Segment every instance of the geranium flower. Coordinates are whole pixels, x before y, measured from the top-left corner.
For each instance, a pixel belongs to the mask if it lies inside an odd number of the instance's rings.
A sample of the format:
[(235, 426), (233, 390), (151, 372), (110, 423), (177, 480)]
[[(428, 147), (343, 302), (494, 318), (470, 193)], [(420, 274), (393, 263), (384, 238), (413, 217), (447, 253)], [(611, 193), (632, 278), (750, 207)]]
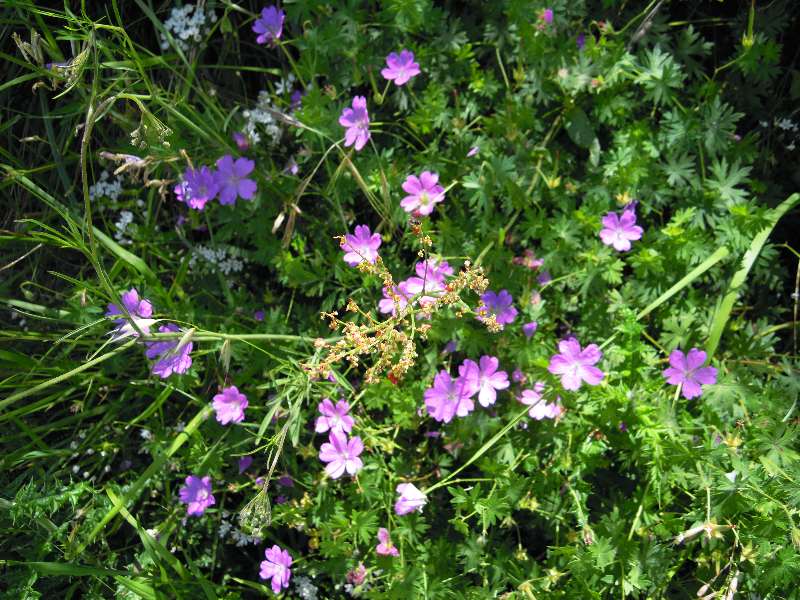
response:
[(238, 132), (233, 132), (232, 137), (238, 148), (242, 152), (246, 152), (249, 148), (249, 141), (247, 137), (244, 133)]
[(370, 138), (370, 134), (369, 127), (370, 123), (366, 103), (366, 98), (362, 96), (355, 96), (352, 101), (352, 108), (347, 107), (343, 109), (342, 113), (339, 119), (339, 124), (346, 128), (345, 137), (345, 148), (354, 145), (355, 151), (360, 151), (365, 145)]
[(552, 8), (545, 8), (540, 14), (540, 20), (546, 24), (551, 24), (553, 20), (554, 14)]
[(444, 188), (438, 184), (439, 174), (427, 171), (423, 171), (418, 178), (414, 175), (409, 175), (406, 180), (402, 185), (402, 189), (409, 194), (401, 200), (401, 207), (408, 213), (415, 213), (426, 216), (431, 214), (435, 205), (443, 201), (445, 196)]
[(378, 536), (379, 543), (376, 549), (376, 554), (384, 556), (399, 556), (399, 551), (392, 543), (388, 529), (381, 527), (378, 531), (377, 538)]
[(191, 475), (186, 477), (184, 486), (179, 489), (179, 497), (181, 502), (187, 505), (187, 515), (192, 516), (201, 516), (207, 508), (215, 504), (215, 499), (212, 493), (211, 476), (198, 477)]
[(185, 170), (182, 180), (174, 189), (178, 200), (187, 204), (190, 208), (198, 210), (203, 210), (207, 202), (214, 199), (217, 195), (219, 191), (219, 184), (214, 172), (206, 166), (203, 166), (198, 169), (194, 169), (190, 167)]
[(523, 256), (517, 256), (512, 259), (513, 264), (523, 266), (531, 270), (535, 270), (543, 266), (544, 260), (540, 258), (537, 259), (534, 252), (528, 248), (523, 251)]
[(489, 315), (494, 315), (497, 323), (501, 327), (514, 321), (517, 315), (518, 311), (513, 305), (513, 298), (507, 290), (503, 289), (498, 294), (490, 290), (485, 292), (480, 298), (481, 302), (477, 310), (478, 314), (478, 320), (485, 321)]
[(396, 85), (401, 86), (408, 82), (411, 78), (419, 74), (421, 71), (418, 63), (414, 62), (414, 53), (405, 49), (398, 54), (394, 52), (390, 53), (386, 58), (387, 68), (382, 69), (381, 73), (386, 80), (393, 80)]
[(537, 420), (541, 420), (545, 418), (555, 418), (559, 416), (563, 413), (563, 408), (556, 403), (547, 403), (543, 401), (542, 396), (545, 386), (544, 382), (538, 381), (534, 384), (533, 389), (527, 389), (523, 390), (518, 398), (519, 402), (531, 407), (528, 413), (529, 417)]
[[(193, 348), (193, 344), (190, 340), (179, 347), (180, 339), (157, 342), (146, 342), (146, 355), (150, 360), (159, 358), (152, 368), (152, 373), (165, 379), (174, 373), (179, 374), (186, 373), (193, 363), (190, 354)], [(160, 333), (173, 333), (181, 331), (176, 325), (170, 323), (158, 328)]]
[(118, 316), (123, 317), (113, 320), (117, 327), (111, 333), (113, 341), (118, 341), (129, 336), (138, 337), (140, 331), (146, 335), (149, 334), (149, 327), (157, 321), (152, 318), (152, 304), (147, 300), (140, 297), (135, 287), (121, 295), (121, 303), (130, 315), (130, 321), (125, 317), (122, 309), (116, 304), (110, 302), (107, 306), (106, 316)]
[(284, 10), (280, 10), (275, 6), (269, 6), (262, 9), (260, 18), (256, 19), (252, 26), (252, 30), (258, 34), (256, 40), (257, 44), (263, 44), (268, 43), (273, 46), (281, 36), (285, 15)]
[(478, 154), (479, 150), (479, 146), (475, 146), (471, 147), (466, 156), (468, 158), (470, 158)]
[(479, 403), (484, 407), (488, 407), (496, 402), (497, 390), (507, 389), (510, 385), (507, 373), (503, 371), (498, 371), (499, 361), (495, 356), (481, 356), (480, 365), (469, 359), (465, 360), (459, 368), (460, 377), (467, 382), (466, 388), (474, 394), (477, 390)]
[(643, 234), (643, 229), (636, 225), (636, 215), (634, 210), (630, 209), (623, 210), (621, 218), (614, 212), (610, 212), (603, 217), (602, 222), (604, 227), (600, 232), (600, 236), (602, 241), (605, 245), (612, 246), (618, 251), (627, 251), (631, 249), (631, 241), (640, 240)]
[(445, 282), (445, 278), (453, 275), (454, 271), (447, 261), (440, 261), (432, 258), (421, 262), (417, 262), (415, 266), (415, 271), (418, 277), (427, 280), (435, 281), (443, 286)]
[(350, 475), (354, 475), (364, 466), (359, 456), (364, 448), (361, 438), (356, 436), (348, 440), (346, 434), (340, 431), (331, 430), (328, 443), (323, 443), (320, 450), (319, 457), (322, 462), (328, 463), (324, 469), (331, 478), (336, 479), (343, 475), (345, 471)]
[(265, 554), (266, 560), (260, 563), (260, 571), (259, 575), (262, 580), (271, 579), (271, 588), (274, 594), (278, 594), (284, 589), (288, 588), (291, 577), (291, 572), (290, 568), (293, 561), (291, 556), (287, 550), (282, 549), (277, 545), (273, 545), (272, 547), (265, 550)]
[(398, 485), (395, 490), (401, 495), (396, 502), (394, 508), (397, 515), (402, 516), (415, 511), (421, 512), (427, 501), (426, 495), (417, 488), (412, 483), (404, 483)]
[(684, 398), (691, 399), (702, 395), (701, 385), (711, 385), (716, 383), (717, 377), (717, 369), (713, 367), (703, 367), (707, 357), (706, 352), (693, 347), (686, 355), (679, 348), (670, 353), (669, 362), (671, 366), (663, 371), (663, 375), (669, 384), (681, 386), (681, 392)]
[(340, 247), (345, 253), (343, 259), (349, 266), (353, 267), (365, 261), (373, 264), (377, 261), (378, 254), (377, 250), (380, 246), (382, 242), (380, 234), (376, 233), (372, 234), (370, 228), (366, 225), (359, 225), (355, 227), (355, 234), (345, 234), (344, 241), (340, 243)]
[(530, 339), (536, 331), (538, 327), (538, 323), (535, 321), (531, 321), (533, 322), (526, 323), (521, 327), (525, 336)]
[(467, 381), (460, 377), (453, 380), (447, 371), (443, 370), (434, 377), (434, 385), (424, 392), (425, 406), (431, 417), (438, 421), (448, 423), (456, 416), (464, 417), (474, 410), (474, 403), (470, 398), (475, 392), (470, 392), (470, 387)]
[(396, 315), (398, 311), (405, 309), (414, 294), (409, 291), (407, 282), (402, 282), (392, 288), (398, 299), (396, 303), (389, 293), (388, 287), (383, 287), (383, 297), (379, 302), (378, 308), (381, 313), (386, 314)]
[(360, 562), (356, 568), (350, 571), (346, 575), (346, 581), (352, 585), (355, 586), (361, 585), (365, 580), (367, 575), (367, 571), (363, 563)]
[(219, 423), (223, 425), (231, 423), (239, 423), (243, 421), (245, 417), (244, 411), (248, 406), (248, 401), (245, 395), (239, 392), (236, 386), (230, 386), (223, 389), (222, 392), (214, 396), (212, 405), (216, 413), (216, 418)]
[(559, 342), (558, 348), (560, 353), (551, 357), (547, 370), (551, 373), (560, 376), (562, 385), (566, 390), (578, 390), (584, 381), (590, 385), (598, 385), (606, 375), (598, 368), (593, 366), (602, 359), (602, 354), (597, 344), (591, 344), (582, 350), (578, 341), (573, 337)]
[(251, 466), (253, 462), (253, 458), (250, 456), (244, 456), (239, 459), (238, 464), (238, 468), (239, 474), (243, 473)]
[(318, 410), (322, 416), (317, 417), (314, 430), (318, 433), (323, 433), (327, 431), (332, 431), (348, 433), (351, 431), (354, 424), (354, 419), (348, 414), (350, 407), (348, 403), (344, 400), (339, 400), (335, 406), (329, 398), (324, 398), (318, 406)]
[(219, 194), (219, 202), (223, 205), (235, 204), (238, 196), (245, 200), (252, 200), (257, 190), (256, 182), (246, 177), (253, 171), (255, 165), (254, 161), (241, 157), (235, 160), (231, 155), (225, 155), (216, 161), (217, 171), (217, 181), (220, 187)]

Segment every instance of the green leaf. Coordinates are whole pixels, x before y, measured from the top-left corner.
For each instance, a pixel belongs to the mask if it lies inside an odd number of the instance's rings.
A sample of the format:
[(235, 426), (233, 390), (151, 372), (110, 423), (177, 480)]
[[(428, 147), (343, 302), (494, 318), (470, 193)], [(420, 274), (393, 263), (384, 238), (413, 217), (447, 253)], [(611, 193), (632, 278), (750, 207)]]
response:
[(581, 108), (576, 106), (571, 109), (567, 114), (565, 118), (566, 122), (566, 129), (570, 138), (575, 144), (584, 148), (588, 149), (592, 146), (596, 139), (596, 134), (586, 114)]

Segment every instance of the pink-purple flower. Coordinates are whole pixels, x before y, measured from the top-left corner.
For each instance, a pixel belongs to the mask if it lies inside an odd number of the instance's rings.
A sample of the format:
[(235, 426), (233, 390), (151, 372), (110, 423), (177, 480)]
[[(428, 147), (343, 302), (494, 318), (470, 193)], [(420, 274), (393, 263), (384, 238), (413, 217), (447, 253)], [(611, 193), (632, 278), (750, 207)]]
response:
[(278, 594), (284, 589), (288, 588), (291, 577), (291, 572), (290, 568), (293, 561), (291, 556), (287, 550), (281, 549), (277, 544), (265, 550), (266, 559), (260, 563), (260, 578), (265, 580), (270, 579), (273, 593)]
[(402, 185), (402, 188), (408, 195), (401, 200), (401, 207), (407, 212), (426, 216), (431, 214), (436, 204), (442, 202), (445, 197), (445, 191), (443, 187), (438, 184), (439, 176), (436, 172), (424, 171), (418, 177), (410, 174)]
[(480, 298), (481, 302), (477, 310), (478, 316), (478, 320), (485, 321), (488, 316), (494, 315), (496, 323), (502, 327), (513, 322), (516, 318), (518, 311), (513, 305), (513, 298), (507, 290), (503, 289), (498, 294), (490, 290), (485, 292)]
[(234, 204), (239, 196), (245, 200), (252, 200), (257, 190), (256, 182), (246, 177), (253, 171), (255, 165), (254, 161), (241, 157), (235, 160), (231, 155), (225, 155), (216, 161), (217, 171), (216, 175), (219, 186), (219, 202), (223, 205)]
[(273, 46), (281, 36), (285, 15), (284, 11), (279, 9), (275, 6), (269, 6), (262, 9), (260, 18), (256, 19), (252, 26), (252, 30), (257, 34), (256, 43), (261, 44), (268, 43)]
[(551, 24), (553, 20), (554, 14), (552, 8), (545, 8), (540, 14), (540, 19), (543, 23), (547, 24)]
[(239, 423), (243, 421), (245, 417), (245, 410), (248, 406), (248, 401), (245, 395), (239, 392), (236, 386), (230, 386), (223, 389), (222, 392), (214, 396), (212, 405), (215, 411), (217, 420), (220, 424), (225, 425), (232, 423)]
[(589, 385), (598, 385), (606, 375), (594, 365), (602, 359), (602, 354), (597, 344), (591, 344), (582, 350), (578, 341), (573, 337), (559, 342), (558, 347), (560, 353), (552, 356), (548, 366), (548, 372), (560, 376), (562, 385), (567, 390), (578, 390), (584, 381)]
[(396, 302), (389, 292), (389, 288), (383, 287), (383, 297), (379, 302), (378, 308), (381, 313), (396, 316), (397, 312), (405, 309), (414, 294), (409, 291), (407, 282), (404, 281), (393, 287), (392, 291), (397, 298)]
[(686, 355), (679, 348), (670, 353), (669, 362), (671, 366), (663, 371), (663, 375), (669, 384), (681, 386), (681, 392), (684, 398), (691, 399), (702, 395), (702, 385), (712, 385), (716, 383), (717, 377), (717, 369), (713, 367), (703, 367), (706, 361), (707, 356), (706, 352), (693, 347)]
[(470, 158), (478, 154), (479, 150), (479, 146), (475, 146), (471, 147), (466, 156), (468, 158)]
[(544, 260), (540, 258), (536, 258), (535, 253), (530, 249), (525, 249), (523, 252), (523, 256), (517, 256), (512, 259), (513, 264), (523, 266), (531, 270), (535, 270), (543, 266)]
[(379, 543), (376, 549), (376, 554), (384, 556), (399, 556), (399, 551), (392, 543), (388, 529), (380, 527), (377, 535)]
[(521, 327), (526, 338), (530, 339), (536, 331), (538, 327), (538, 323), (535, 321), (530, 322), (526, 323)]
[(355, 96), (352, 101), (352, 108), (347, 107), (343, 109), (342, 113), (339, 119), (339, 124), (346, 128), (345, 137), (345, 147), (354, 146), (356, 151), (360, 151), (366, 144), (370, 137), (369, 124), (370, 126), (369, 115), (367, 110), (366, 99), (364, 96)]
[(117, 326), (112, 335), (112, 340), (119, 340), (129, 336), (138, 337), (140, 331), (146, 335), (149, 334), (149, 328), (156, 320), (152, 319), (152, 305), (149, 300), (140, 297), (135, 287), (121, 295), (122, 305), (130, 316), (131, 321), (126, 317), (122, 309), (116, 304), (110, 302), (107, 306), (106, 316), (120, 316), (113, 321)]
[(543, 400), (542, 396), (545, 386), (544, 382), (538, 381), (534, 384), (533, 389), (526, 389), (522, 391), (518, 399), (520, 403), (530, 406), (528, 413), (529, 417), (537, 420), (541, 420), (547, 418), (551, 419), (559, 417), (563, 413), (563, 409), (558, 403), (547, 403)]
[(364, 465), (359, 457), (365, 447), (359, 435), (348, 440), (347, 435), (340, 431), (331, 430), (329, 434), (329, 442), (322, 444), (319, 455), (321, 461), (327, 463), (325, 471), (331, 478), (336, 479), (342, 476), (346, 472), (351, 475), (355, 475)]
[(626, 208), (620, 217), (616, 212), (610, 212), (602, 218), (603, 229), (599, 232), (602, 241), (605, 245), (612, 246), (618, 251), (627, 251), (631, 249), (631, 242), (642, 238), (643, 233), (643, 229), (636, 225), (636, 216), (635, 211), (631, 208)]
[(233, 132), (232, 137), (238, 148), (241, 152), (246, 152), (249, 148), (249, 140), (245, 134), (240, 132)]
[(323, 433), (327, 431), (332, 431), (348, 433), (351, 431), (354, 424), (354, 419), (348, 414), (350, 407), (348, 403), (343, 399), (339, 400), (335, 405), (329, 398), (324, 398), (318, 406), (318, 409), (321, 416), (317, 417), (315, 424), (315, 431), (318, 433)]
[(348, 572), (345, 577), (347, 582), (354, 586), (358, 586), (364, 583), (365, 579), (366, 581), (367, 571), (365, 565), (360, 561), (357, 567)]
[(238, 468), (239, 474), (243, 473), (251, 466), (253, 462), (253, 458), (250, 456), (244, 456), (239, 459), (238, 464)]
[(191, 475), (186, 477), (184, 486), (179, 489), (179, 497), (181, 502), (187, 505), (187, 515), (192, 516), (201, 516), (207, 508), (215, 504), (215, 499), (212, 493), (211, 476), (198, 477)]
[(395, 504), (395, 513), (400, 516), (408, 514), (415, 511), (421, 512), (427, 501), (427, 496), (411, 483), (404, 483), (397, 485), (396, 490), (400, 495)]
[[(190, 340), (181, 344), (181, 340), (175, 339), (156, 342), (146, 342), (146, 357), (152, 360), (158, 358), (152, 369), (153, 373), (165, 379), (173, 374), (181, 374), (187, 372), (192, 364), (191, 352), (193, 348), (193, 344)], [(181, 330), (171, 322), (158, 328), (160, 333), (176, 333)]]
[(214, 199), (217, 195), (219, 191), (219, 184), (216, 177), (216, 173), (206, 166), (202, 166), (198, 169), (194, 169), (190, 167), (185, 170), (182, 180), (174, 189), (178, 200), (187, 204), (190, 208), (198, 210), (203, 210), (207, 202)]
[(466, 383), (467, 389), (473, 393), (478, 392), (478, 402), (484, 407), (488, 407), (496, 402), (497, 391), (507, 389), (510, 385), (507, 373), (503, 371), (498, 371), (499, 361), (496, 357), (484, 355), (480, 359), (479, 364), (469, 359), (465, 360), (459, 368), (459, 375)]
[(474, 402), (469, 398), (476, 392), (462, 376), (453, 380), (447, 371), (443, 370), (434, 377), (434, 385), (424, 392), (425, 407), (432, 418), (438, 421), (448, 423), (456, 416), (462, 417), (466, 416), (474, 410)]
[(396, 85), (401, 86), (408, 82), (411, 78), (419, 74), (421, 71), (418, 63), (414, 62), (414, 53), (405, 49), (398, 54), (392, 51), (386, 58), (387, 68), (382, 69), (381, 73), (386, 80), (393, 80)]
[(367, 225), (359, 225), (355, 227), (355, 234), (345, 234), (344, 241), (340, 243), (340, 247), (345, 253), (343, 259), (349, 266), (353, 267), (365, 261), (374, 264), (379, 256), (377, 251), (382, 242), (380, 234), (376, 233), (373, 234)]

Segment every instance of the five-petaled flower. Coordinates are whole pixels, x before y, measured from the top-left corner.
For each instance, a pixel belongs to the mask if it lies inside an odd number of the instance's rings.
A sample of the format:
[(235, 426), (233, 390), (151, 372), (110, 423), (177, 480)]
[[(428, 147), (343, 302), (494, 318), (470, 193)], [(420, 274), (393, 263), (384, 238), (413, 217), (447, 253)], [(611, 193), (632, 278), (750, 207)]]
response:
[(140, 297), (135, 287), (121, 295), (122, 305), (129, 315), (131, 320), (129, 321), (122, 309), (116, 304), (110, 302), (107, 306), (106, 316), (119, 316), (113, 322), (118, 326), (112, 332), (112, 339), (116, 341), (130, 336), (138, 337), (140, 331), (146, 335), (149, 334), (149, 327), (157, 321), (152, 318), (152, 304), (146, 299)]
[(259, 575), (262, 580), (271, 579), (271, 589), (275, 594), (279, 594), (281, 590), (289, 587), (289, 582), (291, 578), (291, 572), (290, 568), (293, 561), (291, 556), (287, 550), (281, 549), (278, 545), (274, 545), (264, 551), (266, 559), (260, 563), (260, 571)]
[(530, 322), (526, 323), (521, 327), (526, 338), (530, 339), (536, 331), (538, 327), (538, 323), (535, 321)]
[(346, 472), (351, 475), (355, 475), (364, 465), (359, 457), (364, 448), (363, 442), (359, 436), (355, 436), (348, 441), (346, 434), (340, 431), (331, 430), (329, 434), (329, 442), (322, 444), (319, 454), (320, 461), (327, 463), (325, 471), (331, 478), (336, 479), (342, 476)]
[(419, 74), (421, 71), (418, 63), (414, 62), (414, 53), (408, 50), (404, 49), (398, 54), (392, 51), (386, 58), (387, 67), (382, 69), (381, 73), (386, 80), (393, 80), (396, 85), (401, 86), (408, 82), (411, 78)]
[(474, 410), (474, 403), (470, 398), (475, 392), (475, 388), (471, 388), (469, 382), (460, 376), (453, 380), (447, 371), (443, 370), (434, 377), (434, 385), (424, 392), (425, 406), (431, 417), (437, 421), (448, 423), (456, 416), (462, 417), (466, 416)]
[(373, 234), (367, 225), (359, 225), (355, 227), (355, 234), (346, 234), (343, 241), (340, 243), (340, 247), (345, 253), (343, 259), (349, 266), (353, 267), (365, 261), (374, 264), (379, 256), (377, 251), (382, 242), (380, 234), (376, 233)]
[(215, 504), (215, 499), (212, 493), (211, 476), (198, 477), (191, 475), (186, 477), (184, 486), (179, 489), (179, 497), (181, 502), (187, 505), (187, 515), (192, 516), (201, 516), (207, 508)]
[(241, 157), (235, 160), (231, 155), (225, 155), (216, 161), (217, 171), (216, 175), (219, 188), (219, 202), (223, 205), (234, 204), (239, 196), (245, 200), (252, 200), (257, 190), (256, 182), (246, 177), (253, 171), (255, 165), (254, 161)]
[(386, 528), (380, 527), (377, 535), (379, 542), (378, 546), (376, 548), (376, 554), (384, 556), (399, 556), (399, 551), (392, 543), (389, 532)]
[(518, 399), (520, 403), (530, 406), (528, 413), (529, 417), (537, 420), (541, 420), (545, 418), (553, 419), (559, 417), (564, 411), (563, 407), (556, 403), (547, 403), (543, 400), (542, 396), (545, 386), (544, 382), (538, 381), (534, 385), (533, 389), (523, 389)]
[(426, 216), (431, 214), (436, 204), (442, 202), (445, 197), (445, 191), (443, 187), (438, 184), (439, 176), (436, 172), (424, 171), (418, 177), (410, 174), (402, 185), (402, 189), (409, 195), (403, 198), (400, 203), (402, 208), (407, 212)]
[(318, 406), (318, 409), (321, 416), (317, 417), (314, 430), (318, 433), (323, 433), (327, 431), (332, 431), (348, 433), (351, 431), (354, 424), (354, 419), (348, 414), (350, 407), (348, 403), (342, 399), (335, 404), (328, 398), (324, 398)]
[(281, 36), (285, 15), (284, 11), (279, 9), (275, 6), (269, 6), (262, 9), (260, 18), (256, 19), (252, 26), (252, 30), (257, 34), (256, 43), (261, 44), (268, 43), (273, 46)]
[(574, 338), (569, 338), (559, 342), (558, 347), (560, 353), (552, 356), (548, 366), (548, 372), (560, 376), (562, 385), (567, 390), (578, 390), (584, 381), (590, 385), (598, 385), (606, 375), (594, 365), (602, 359), (602, 353), (596, 344), (591, 344), (582, 350), (578, 341)]
[(485, 292), (480, 298), (481, 302), (477, 310), (479, 320), (484, 321), (490, 315), (494, 315), (496, 323), (501, 326), (512, 323), (516, 318), (518, 311), (513, 305), (513, 298), (507, 290), (503, 289), (498, 294), (490, 290)]
[(717, 377), (717, 369), (713, 367), (703, 367), (707, 357), (706, 352), (693, 347), (686, 355), (679, 348), (670, 353), (669, 362), (671, 366), (663, 371), (663, 375), (669, 384), (681, 386), (681, 392), (685, 399), (691, 399), (702, 395), (701, 385), (711, 385), (716, 383)]
[(624, 210), (621, 216), (614, 212), (610, 212), (603, 217), (602, 222), (604, 227), (600, 232), (600, 236), (602, 241), (605, 245), (612, 246), (618, 251), (627, 251), (631, 249), (631, 241), (640, 240), (643, 234), (643, 229), (636, 225), (636, 215), (633, 209), (629, 208)]
[(346, 128), (345, 137), (345, 147), (354, 146), (356, 151), (360, 151), (366, 144), (370, 137), (369, 124), (370, 126), (369, 115), (367, 110), (366, 99), (364, 96), (355, 96), (352, 101), (352, 108), (348, 107), (344, 108), (339, 119), (339, 124)]
[(218, 193), (220, 188), (215, 172), (210, 169), (206, 166), (202, 166), (198, 169), (194, 169), (190, 167), (185, 170), (182, 180), (174, 189), (178, 200), (187, 204), (190, 208), (198, 210), (203, 210), (207, 202), (214, 199)]
[(240, 393), (236, 386), (230, 386), (223, 389), (222, 392), (214, 396), (212, 405), (216, 413), (216, 418), (219, 423), (223, 425), (231, 423), (239, 423), (243, 421), (245, 417), (244, 411), (248, 406), (248, 400), (244, 394)]
[(411, 483), (404, 483), (398, 485), (395, 490), (401, 495), (396, 502), (394, 508), (397, 515), (402, 516), (415, 511), (421, 512), (427, 501), (427, 496)]
[[(185, 341), (181, 344), (182, 340), (174, 339), (157, 342), (147, 342), (145, 354), (148, 359), (154, 359), (158, 358), (157, 362), (153, 365), (152, 372), (164, 379), (173, 374), (182, 374), (188, 371), (192, 364), (191, 352), (194, 344), (190, 341)], [(158, 328), (160, 333), (176, 333), (181, 330), (172, 322)]]
[(473, 394), (478, 391), (478, 402), (484, 407), (488, 407), (496, 402), (497, 391), (506, 389), (510, 386), (507, 373), (503, 371), (498, 371), (499, 361), (495, 356), (482, 356), (478, 364), (469, 359), (465, 360), (459, 368), (460, 377), (467, 382), (467, 387)]

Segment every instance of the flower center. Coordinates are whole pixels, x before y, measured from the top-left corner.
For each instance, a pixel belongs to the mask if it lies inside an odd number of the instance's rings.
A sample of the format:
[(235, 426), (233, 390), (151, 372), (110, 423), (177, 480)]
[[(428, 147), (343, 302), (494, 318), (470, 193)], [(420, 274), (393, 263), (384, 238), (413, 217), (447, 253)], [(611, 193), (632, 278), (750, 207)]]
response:
[(419, 197), (419, 201), (421, 206), (428, 206), (431, 200), (429, 194), (426, 192), (422, 192)]

